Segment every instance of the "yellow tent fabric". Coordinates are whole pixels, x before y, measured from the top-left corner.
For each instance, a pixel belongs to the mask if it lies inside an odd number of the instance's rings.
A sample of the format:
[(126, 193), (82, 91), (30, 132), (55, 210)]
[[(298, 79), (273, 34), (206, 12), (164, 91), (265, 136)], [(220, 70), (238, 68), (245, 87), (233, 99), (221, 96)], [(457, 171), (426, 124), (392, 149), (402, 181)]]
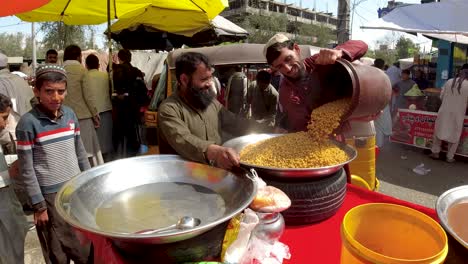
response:
[[(116, 33), (122, 30), (136, 26), (141, 25), (149, 26), (158, 30), (190, 37), (210, 26), (210, 21), (205, 13), (193, 10), (173, 10), (163, 9), (153, 6), (149, 6), (129, 13), (122, 17), (111, 26), (111, 32)], [(171, 15), (168, 15), (167, 12), (171, 12)]]
[[(190, 15), (197, 13), (203, 14), (208, 20), (212, 19), (221, 12), (228, 6), (228, 0), (133, 0), (111, 0), (111, 19), (126, 18), (139, 14), (147, 7), (158, 7), (165, 24), (171, 24), (187, 18)], [(100, 24), (107, 21), (107, 1), (103, 0), (52, 0), (47, 4), (30, 12), (22, 13), (17, 15), (21, 20), (31, 22), (62, 21), (66, 24), (71, 25), (85, 25)], [(181, 17), (176, 16), (180, 13), (174, 13), (175, 10), (183, 10), (185, 15)]]

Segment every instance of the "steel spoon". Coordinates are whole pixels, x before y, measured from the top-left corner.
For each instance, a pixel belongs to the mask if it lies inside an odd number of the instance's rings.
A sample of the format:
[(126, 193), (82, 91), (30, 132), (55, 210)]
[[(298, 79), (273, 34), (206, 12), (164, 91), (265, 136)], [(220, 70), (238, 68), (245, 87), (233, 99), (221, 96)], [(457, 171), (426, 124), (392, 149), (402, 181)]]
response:
[(171, 225), (167, 227), (156, 229), (149, 229), (141, 230), (134, 233), (137, 234), (152, 234), (161, 232), (169, 230), (176, 229), (182, 230), (191, 229), (199, 225), (200, 225), (201, 221), (200, 219), (191, 217), (189, 216), (185, 216), (180, 218), (176, 224)]

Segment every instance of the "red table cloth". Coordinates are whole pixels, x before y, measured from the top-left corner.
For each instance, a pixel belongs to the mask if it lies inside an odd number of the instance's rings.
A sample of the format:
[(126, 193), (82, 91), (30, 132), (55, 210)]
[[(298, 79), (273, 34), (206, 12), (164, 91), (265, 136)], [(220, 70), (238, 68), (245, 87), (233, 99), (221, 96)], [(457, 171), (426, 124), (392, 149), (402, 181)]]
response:
[(291, 260), (284, 260), (284, 263), (305, 264), (315, 263), (332, 264), (340, 263), (341, 247), (340, 227), (345, 214), (354, 207), (362, 204), (371, 203), (388, 203), (397, 204), (410, 207), (424, 213), (437, 220), (437, 215), (435, 210), (401, 200), (379, 193), (370, 191), (348, 184), (346, 197), (342, 206), (336, 214), (327, 220), (314, 224), (303, 226), (293, 226), (287, 227), (280, 241), (289, 246), (291, 254)]
[[(348, 184), (346, 197), (342, 206), (336, 214), (327, 220), (311, 225), (287, 227), (281, 239), (282, 242), (289, 246), (291, 254), (291, 260), (284, 260), (284, 263), (305, 264), (317, 263), (324, 264), (331, 264), (340, 263), (341, 246), (340, 227), (345, 214), (352, 208), (362, 204), (380, 202), (397, 204), (407, 206), (415, 209), (426, 214), (435, 219), (438, 219), (435, 210), (414, 204), (401, 200), (379, 193), (370, 191)], [(123, 260), (119, 254), (108, 240), (89, 233), (83, 233), (86, 237), (94, 243), (95, 263), (118, 264), (124, 264)]]

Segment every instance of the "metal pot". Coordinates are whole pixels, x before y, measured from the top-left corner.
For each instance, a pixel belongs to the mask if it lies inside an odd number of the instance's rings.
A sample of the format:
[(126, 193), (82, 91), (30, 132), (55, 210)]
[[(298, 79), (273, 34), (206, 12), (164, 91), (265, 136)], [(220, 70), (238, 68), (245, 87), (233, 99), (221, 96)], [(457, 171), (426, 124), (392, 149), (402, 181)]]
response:
[[(260, 166), (241, 162), (242, 167), (253, 168), (259, 175), (268, 175), (283, 178), (312, 178), (328, 176), (338, 171), (346, 164), (357, 158), (357, 151), (352, 146), (336, 141), (335, 142), (336, 145), (347, 153), (348, 157), (349, 157), (347, 161), (342, 163), (320, 168), (276, 168)], [(239, 137), (230, 140), (224, 143), (223, 146), (232, 148), (240, 153), (243, 148), (250, 144), (256, 143), (260, 141), (274, 137), (280, 136), (283, 134), (253, 134)]]
[[(456, 187), (447, 191), (440, 195), (436, 202), (436, 211), (439, 218), (441, 224), (445, 230), (463, 246), (468, 250), (468, 241), (464, 241), (453, 229), (449, 222), (449, 209), (453, 206), (459, 203), (464, 202), (468, 202), (468, 184), (463, 186)], [(466, 218), (462, 220), (466, 222)]]
[(390, 80), (386, 74), (381, 70), (375, 67), (362, 64), (352, 63), (343, 59), (338, 59), (334, 65), (317, 65), (314, 71), (321, 85), (326, 89), (327, 101), (332, 101), (340, 98), (351, 97), (352, 101), (350, 109), (342, 119), (369, 117), (380, 113), (390, 101), (392, 92)]
[(253, 231), (256, 236), (261, 239), (272, 242), (274, 241), (278, 241), (281, 237), (283, 233), (285, 228), (285, 224), (284, 219), (281, 213), (275, 212), (276, 213), (271, 213), (255, 212), (259, 218), (259, 222)]
[[(252, 201), (256, 193), (256, 185), (247, 172), (231, 172), (206, 165), (187, 161), (175, 155), (151, 155), (119, 160), (96, 167), (82, 173), (73, 178), (63, 186), (56, 196), (56, 207), (59, 214), (67, 222), (78, 229), (111, 239), (116, 245), (129, 243), (146, 244), (165, 244), (190, 239), (206, 232), (228, 221), (234, 216), (244, 210)], [(171, 183), (196, 185), (204, 187), (221, 196), (225, 204), (225, 212), (219, 217), (211, 221), (202, 221), (200, 225), (190, 230), (175, 230), (162, 233), (146, 234), (125, 233), (114, 231), (105, 231), (99, 227), (96, 221), (96, 210), (101, 207), (103, 203), (123, 192), (146, 185), (159, 183)], [(192, 208), (195, 212), (205, 206), (201, 202), (197, 208)]]

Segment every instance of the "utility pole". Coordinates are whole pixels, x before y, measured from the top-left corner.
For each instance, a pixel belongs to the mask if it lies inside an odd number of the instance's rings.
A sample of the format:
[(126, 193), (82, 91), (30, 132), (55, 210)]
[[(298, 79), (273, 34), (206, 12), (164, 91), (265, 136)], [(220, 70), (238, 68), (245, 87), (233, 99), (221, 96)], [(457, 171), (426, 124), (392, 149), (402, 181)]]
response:
[(338, 44), (341, 44), (349, 40), (350, 36), (350, 0), (339, 0), (338, 5), (338, 19), (337, 32), (337, 36)]
[(32, 50), (32, 61), (31, 65), (32, 69), (32, 73), (34, 76), (37, 66), (37, 59), (36, 42), (35, 38), (36, 36), (35, 28), (35, 24), (33, 21), (31, 24), (31, 32)]

